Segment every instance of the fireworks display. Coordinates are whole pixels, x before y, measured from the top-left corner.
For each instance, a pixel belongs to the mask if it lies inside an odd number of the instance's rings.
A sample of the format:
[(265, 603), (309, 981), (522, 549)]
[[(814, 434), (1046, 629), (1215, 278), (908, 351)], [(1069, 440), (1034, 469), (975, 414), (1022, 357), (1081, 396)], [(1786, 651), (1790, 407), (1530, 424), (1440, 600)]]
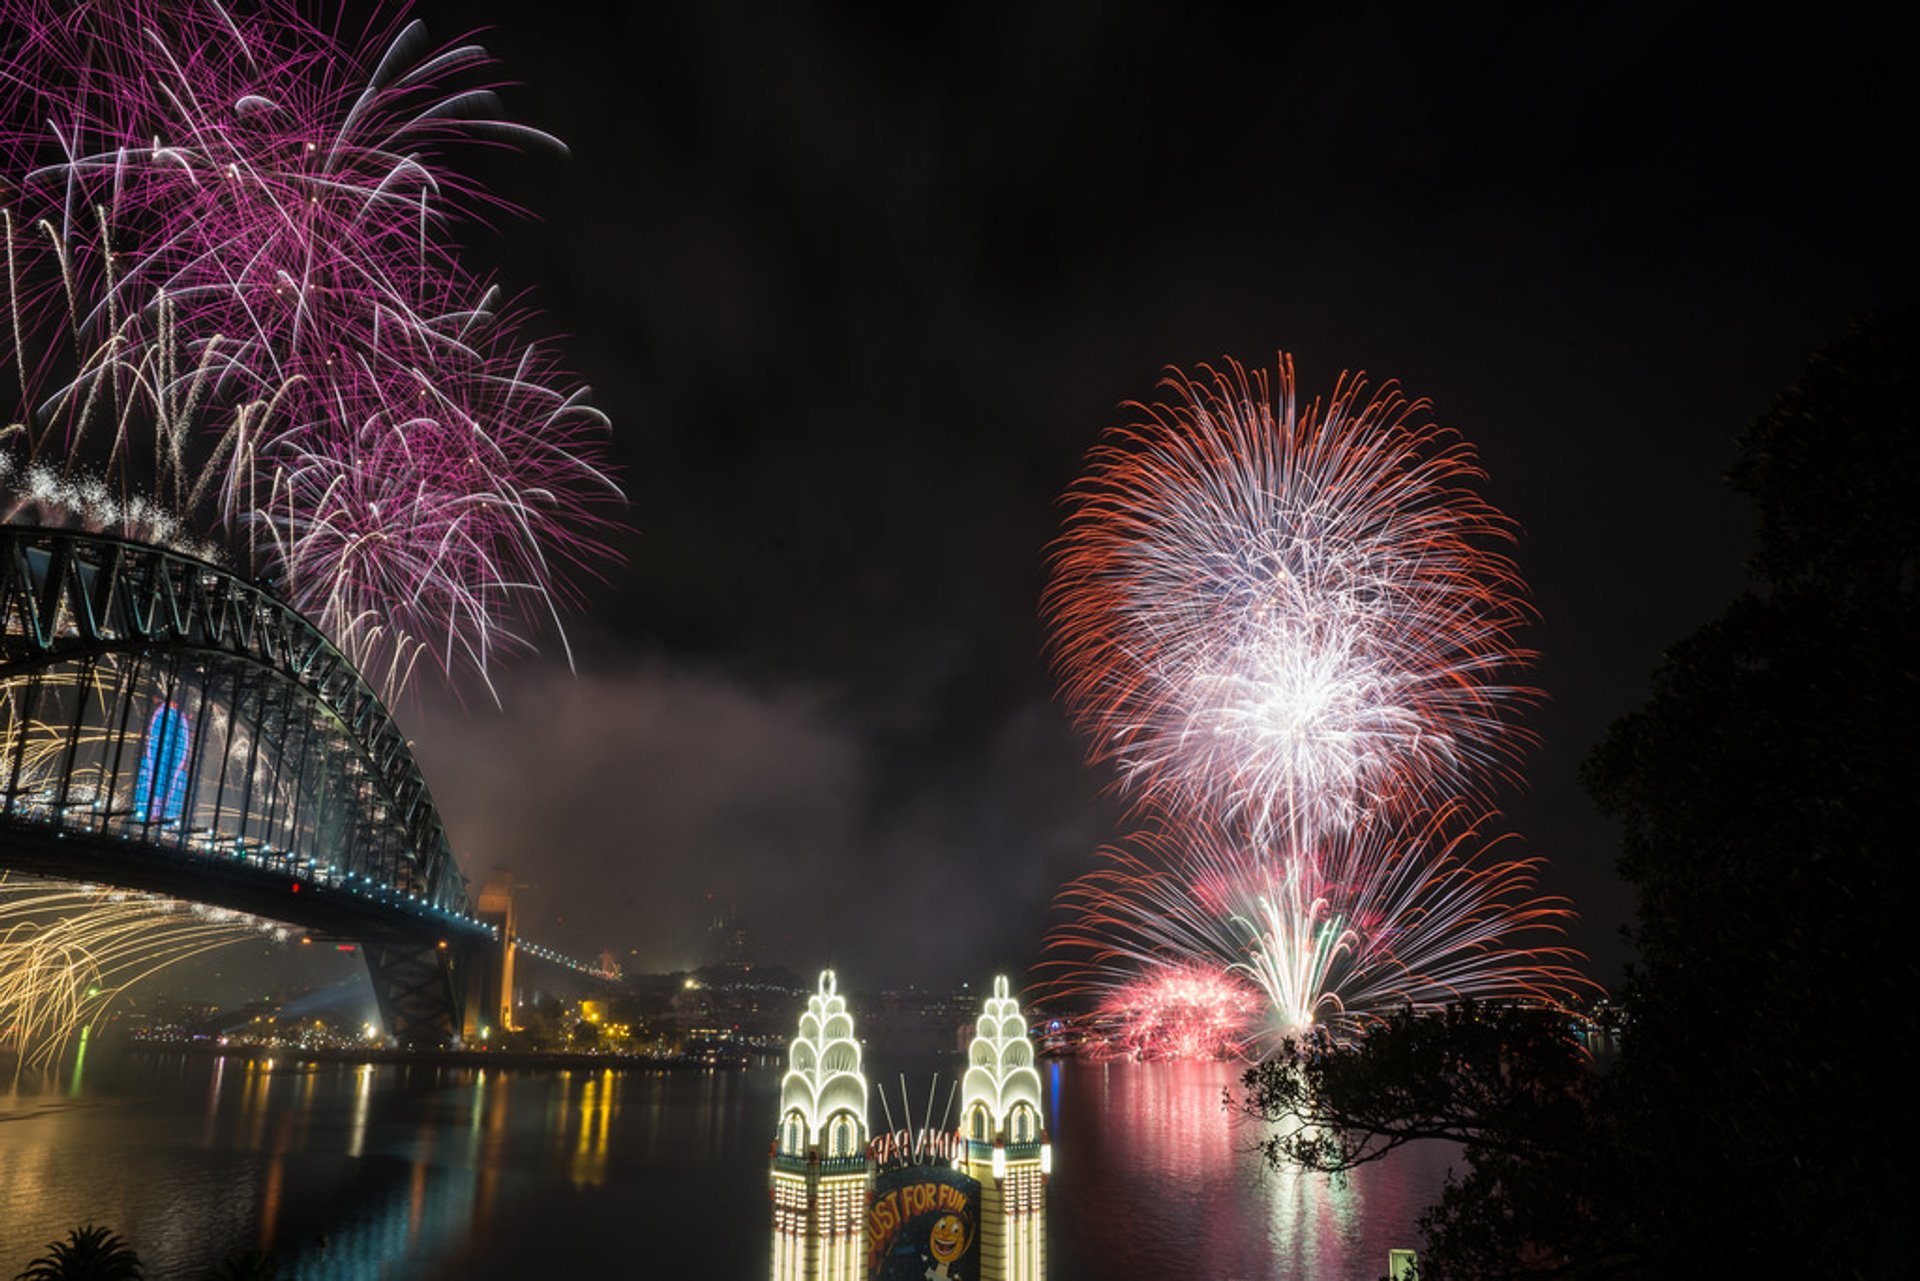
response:
[(556, 627), (573, 578), (599, 561), (618, 493), (599, 461), (606, 423), (490, 283), (463, 268), (448, 231), (491, 201), (449, 158), (461, 148), (551, 139), (500, 117), (486, 51), (473, 44), (433, 47), (417, 23), (377, 25), (355, 40), (328, 33), (276, 1), (238, 12), (213, 3), (64, 6), (10, 0), (0, 8), (15, 36), (5, 65), (9, 314), (22, 411), (8, 444), (15, 502), (81, 494), (85, 518), (144, 535), (155, 525), (216, 531), (255, 574), (267, 576), (391, 694), (424, 656), (443, 671), (487, 674), (497, 657)]
[(1114, 1029), (1111, 1045), (1124, 1055), (1141, 1058), (1210, 1059), (1235, 1056), (1243, 1050), (1252, 1030), (1260, 1024), (1260, 994), (1235, 975), (1194, 963), (1168, 962), (1149, 967), (1107, 993), (1097, 1012), (1101, 1023)]
[[(0, 221), (5, 381), (19, 406), (0, 429), (0, 520), (81, 526), (231, 564), (274, 588), (313, 621), (385, 696), (397, 695), (423, 666), (487, 682), (500, 656), (556, 634), (580, 576), (602, 561), (621, 495), (601, 463), (608, 423), (549, 349), (523, 335), (529, 317), (463, 262), (455, 232), (500, 204), (455, 161), (481, 148), (560, 145), (501, 114), (493, 60), (476, 43), (437, 44), (392, 8), (357, 34), (320, 25), (291, 0), (228, 7), (215, 0), (114, 0), (86, 5), (0, 0)], [(97, 1021), (104, 1002), (148, 971), (250, 934), (246, 920), (144, 896), (60, 889), (0, 876), (0, 1036), (18, 1066), (51, 1066), (76, 1030)], [(73, 720), (50, 721), (23, 688), (99, 702), (112, 661), (0, 677), (0, 735), (21, 783), (60, 779), (86, 747)], [(287, 780), (263, 764), (257, 803), (271, 813)]]
[[(1346, 1031), (1376, 1013), (1408, 1004), (1430, 1008), (1463, 998), (1560, 1000), (1582, 983), (1558, 937), (1568, 907), (1535, 889), (1538, 860), (1496, 858), (1478, 828), (1455, 806), (1401, 827), (1369, 823), (1306, 847), (1287, 841), (1265, 845), (1231, 837), (1219, 823), (1158, 821), (1120, 846), (1102, 850), (1097, 868), (1069, 885), (1061, 897), (1075, 918), (1058, 936), (1074, 955), (1074, 984), (1098, 994), (1104, 1014), (1126, 1016), (1115, 1036), (1147, 1057), (1215, 1057), (1220, 1052), (1255, 1052), (1275, 1039), (1316, 1027)], [(1214, 984), (1211, 1004), (1191, 997), (1200, 978)], [(1191, 1018), (1204, 1011), (1206, 1039), (1195, 1038)]]
[[(1559, 999), (1582, 982), (1557, 943), (1564, 904), (1534, 892), (1536, 861), (1503, 859), (1483, 839), (1485, 804), (1528, 742), (1515, 716), (1537, 696), (1518, 680), (1532, 656), (1515, 639), (1530, 610), (1509, 556), (1510, 522), (1471, 488), (1482, 476), (1470, 447), (1390, 385), (1368, 399), (1364, 379), (1344, 376), (1329, 401), (1297, 406), (1291, 362), (1282, 355), (1276, 378), (1238, 365), (1165, 380), (1167, 397), (1101, 443), (1072, 491), (1044, 603), (1066, 702), (1100, 758), (1113, 761), (1144, 829), (1061, 894), (1072, 920), (1055, 933), (1064, 987), (1098, 992), (1106, 1013), (1132, 1025), (1119, 1038), (1138, 1053), (1179, 1055), (1256, 1047), (1316, 1027), (1342, 1031), (1399, 1004), (1428, 1007), (1463, 997)], [(1233, 993), (1258, 993), (1259, 1011), (1238, 1020), (1194, 1011), (1228, 1011)], [(1212, 1002), (1186, 1000), (1197, 984), (1220, 995)]]
[(1173, 808), (1208, 804), (1262, 834), (1282, 817), (1306, 837), (1350, 826), (1361, 813), (1408, 810), (1430, 797), (1481, 789), (1523, 741), (1511, 715), (1531, 695), (1513, 679), (1528, 657), (1513, 640), (1528, 611), (1514, 565), (1496, 549), (1508, 539), (1508, 521), (1467, 487), (1481, 475), (1466, 443), (1420, 418), (1426, 406), (1389, 388), (1363, 402), (1364, 381), (1345, 379), (1327, 405), (1297, 410), (1291, 366), (1283, 358), (1276, 384), (1235, 364), (1200, 381), (1176, 376), (1163, 385), (1174, 396), (1101, 445), (1067, 500), (1068, 515), (1043, 608), (1054, 634), (1064, 696), (1101, 757), (1113, 759), (1141, 801)]

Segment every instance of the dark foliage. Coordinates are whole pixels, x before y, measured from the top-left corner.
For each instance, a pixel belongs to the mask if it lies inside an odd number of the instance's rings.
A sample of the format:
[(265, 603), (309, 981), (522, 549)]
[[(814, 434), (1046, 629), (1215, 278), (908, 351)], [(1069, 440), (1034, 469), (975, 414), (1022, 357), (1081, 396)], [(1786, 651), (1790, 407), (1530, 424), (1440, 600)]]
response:
[(1278, 1127), (1261, 1145), (1269, 1161), (1338, 1175), (1411, 1142), (1438, 1138), (1462, 1144), (1468, 1165), (1423, 1218), (1422, 1277), (1519, 1278), (1607, 1274), (1592, 1262), (1620, 1258), (1625, 1247), (1594, 1209), (1614, 1171), (1594, 1154), (1602, 1150), (1595, 1096), (1599, 1081), (1564, 1017), (1542, 1010), (1487, 1008), (1466, 1003), (1437, 1014), (1401, 1013), (1345, 1045), (1287, 1042), (1279, 1055), (1247, 1071), (1239, 1104), (1246, 1114)]
[(1450, 1139), (1483, 1151), (1535, 1158), (1565, 1147), (1585, 1130), (1586, 1055), (1565, 1029), (1564, 1020), (1539, 1010), (1484, 1008), (1469, 1001), (1432, 1016), (1404, 1012), (1370, 1028), (1348, 1045), (1288, 1040), (1276, 1056), (1246, 1071), (1247, 1111), (1272, 1123), (1294, 1115), (1314, 1117), (1315, 1127), (1271, 1135), (1260, 1144), (1270, 1159), (1324, 1172), (1343, 1171), (1381, 1157), (1403, 1144), (1424, 1139)]
[(1627, 993), (1634, 1016), (1620, 1071), (1622, 1140), (1639, 1176), (1634, 1216), (1647, 1257), (1665, 1272), (1791, 1271), (1800, 1276), (1889, 1276), (1904, 1267), (1899, 1216), (1915, 1202), (1907, 1158), (1917, 1137), (1901, 1065), (1916, 1046), (1916, 959), (1901, 918), (1914, 903), (1912, 804), (1920, 774), (1920, 431), (1920, 324), (1909, 316), (1867, 322), (1815, 358), (1807, 372), (1746, 435), (1733, 482), (1756, 503), (1759, 536), (1749, 589), (1718, 619), (1671, 649), (1656, 672), (1649, 704), (1616, 724), (1586, 764), (1588, 790), (1623, 826), (1622, 874), (1640, 889), (1636, 962)]
[(1827, 350), (1744, 436), (1732, 482), (1755, 501), (1759, 534), (1748, 588), (1723, 614), (1664, 654), (1646, 706), (1616, 723), (1585, 765), (1587, 789), (1622, 828), (1621, 872), (1641, 893), (1621, 1058), (1606, 1073), (1592, 1072), (1523, 1023), (1467, 1016), (1396, 1020), (1347, 1051), (1298, 1048), (1248, 1076), (1248, 1109), (1271, 1120), (1291, 1110), (1331, 1128), (1268, 1140), (1269, 1157), (1336, 1172), (1417, 1137), (1448, 1137), (1464, 1144), (1470, 1169), (1424, 1217), (1423, 1277), (1708, 1276), (1880, 1277), (1905, 1273), (1905, 1218), (1919, 1201), (1909, 1155), (1918, 1139), (1907, 1064), (1920, 1038), (1920, 967), (1902, 926), (1914, 897), (1912, 807), (1920, 788), (1920, 338), (1920, 323), (1911, 314), (1865, 321)]
[(65, 1240), (50, 1243), (47, 1252), (34, 1260), (16, 1277), (16, 1281), (139, 1281), (145, 1274), (137, 1255), (118, 1234), (104, 1227), (90, 1224), (70, 1231)]
[(277, 1267), (270, 1255), (259, 1251), (246, 1251), (224, 1258), (209, 1275), (209, 1281), (275, 1281), (279, 1274)]

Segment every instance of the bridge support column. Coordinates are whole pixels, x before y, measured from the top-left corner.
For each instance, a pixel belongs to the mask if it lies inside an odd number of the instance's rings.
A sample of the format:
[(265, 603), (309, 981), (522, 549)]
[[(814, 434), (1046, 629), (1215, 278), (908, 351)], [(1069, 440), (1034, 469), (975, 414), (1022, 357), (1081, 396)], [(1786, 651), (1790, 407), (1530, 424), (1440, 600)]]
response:
[(402, 1046), (425, 1048), (457, 1046), (466, 1018), (470, 970), (474, 967), (468, 949), (452, 949), (445, 942), (438, 944), (368, 944), (364, 950), (382, 1017), (389, 1035)]
[(471, 947), (463, 960), (467, 973), (467, 997), (462, 1026), (462, 1035), (468, 1043), (486, 1039), (487, 1035), (513, 1030), (511, 998), (514, 962), (514, 944), (510, 939), (490, 944)]
[(499, 1032), (513, 1030), (514, 956), (517, 936), (513, 906), (511, 873), (504, 869), (495, 869), (486, 879), (475, 904), (475, 917), (498, 930), (498, 942), (485, 951), (476, 973), (473, 1019), (478, 1023), (465, 1029), (469, 1038), (476, 1037), (485, 1026)]

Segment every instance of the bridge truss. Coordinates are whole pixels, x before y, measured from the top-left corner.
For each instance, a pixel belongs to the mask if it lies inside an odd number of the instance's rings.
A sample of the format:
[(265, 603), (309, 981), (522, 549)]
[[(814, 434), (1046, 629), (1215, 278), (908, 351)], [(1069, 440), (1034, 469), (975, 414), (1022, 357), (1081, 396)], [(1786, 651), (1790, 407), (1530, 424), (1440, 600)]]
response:
[(476, 914), (435, 806), (406, 739), (370, 685), (319, 631), (274, 594), (210, 563), (162, 548), (71, 530), (0, 525), (0, 867), (38, 875), (123, 886), (223, 906), (362, 941), (389, 1031), (406, 1043), (453, 1042), (469, 1021), (469, 977), (512, 940)]

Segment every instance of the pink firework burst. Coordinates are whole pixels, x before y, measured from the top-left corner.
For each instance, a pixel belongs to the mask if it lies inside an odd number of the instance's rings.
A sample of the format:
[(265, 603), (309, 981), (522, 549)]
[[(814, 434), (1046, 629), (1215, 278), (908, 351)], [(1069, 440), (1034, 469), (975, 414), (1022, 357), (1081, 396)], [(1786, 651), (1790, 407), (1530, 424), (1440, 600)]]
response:
[(50, 223), (83, 275), (91, 271), (111, 286), (87, 300), (93, 312), (140, 310), (164, 292), (208, 334), (220, 333), (241, 367), (266, 371), (289, 357), (321, 362), (339, 345), (340, 319), (369, 324), (376, 308), (391, 325), (426, 329), (461, 268), (444, 232), (459, 215), (496, 202), (449, 160), (464, 147), (552, 138), (500, 117), (491, 58), (475, 43), (433, 47), (420, 23), (376, 18), (358, 38), (325, 31), (280, 0), (236, 10), (205, 0), (176, 4), (129, 0), (77, 6), (6, 0), (3, 11), (18, 36), (0, 78), (10, 89), (5, 140), (20, 206)]
[[(457, 220), (493, 202), (448, 159), (461, 147), (510, 145), (547, 136), (500, 118), (487, 53), (472, 43), (433, 47), (418, 24), (378, 19), (358, 38), (322, 30), (282, 0), (237, 13), (208, 0), (173, 5), (136, 0), (69, 8), (12, 0), (0, 6), (20, 36), (1, 78), (13, 100), (11, 151), (22, 160), (11, 217), (35, 236), (8, 237), (15, 342), (56, 304), (77, 337), (77, 360), (35, 363), (56, 385), (34, 405), (34, 461), (144, 474), (126, 424), (146, 423), (190, 513), (220, 528), (254, 570), (271, 577), (366, 669), (395, 689), (423, 654), (444, 671), (487, 671), (492, 660), (555, 625), (579, 575), (603, 562), (620, 495), (603, 462), (606, 421), (490, 285), (463, 270), (448, 232)], [(58, 264), (35, 275), (15, 251), (36, 236)]]
[(1139, 976), (1109, 992), (1099, 1007), (1099, 1025), (1110, 1028), (1116, 1048), (1128, 1057), (1151, 1060), (1215, 1060), (1241, 1057), (1250, 1035), (1261, 1023), (1261, 1000), (1259, 992), (1230, 972), (1197, 964), (1170, 963), (1145, 970)]
[(1389, 384), (1367, 399), (1362, 377), (1342, 378), (1330, 400), (1297, 408), (1291, 360), (1282, 355), (1277, 379), (1234, 363), (1194, 379), (1173, 371), (1162, 384), (1167, 399), (1139, 408), (1139, 420), (1109, 434), (1066, 499), (1067, 515), (1043, 603), (1067, 705), (1144, 807), (1206, 807), (1231, 818), (1262, 841), (1281, 828), (1306, 838), (1351, 827), (1366, 813), (1410, 812), (1440, 796), (1477, 792), (1511, 765), (1526, 739), (1512, 718), (1535, 695), (1514, 680), (1532, 657), (1514, 641), (1529, 612), (1519, 575), (1500, 549), (1510, 538), (1509, 522), (1471, 488), (1482, 477), (1470, 448)]

